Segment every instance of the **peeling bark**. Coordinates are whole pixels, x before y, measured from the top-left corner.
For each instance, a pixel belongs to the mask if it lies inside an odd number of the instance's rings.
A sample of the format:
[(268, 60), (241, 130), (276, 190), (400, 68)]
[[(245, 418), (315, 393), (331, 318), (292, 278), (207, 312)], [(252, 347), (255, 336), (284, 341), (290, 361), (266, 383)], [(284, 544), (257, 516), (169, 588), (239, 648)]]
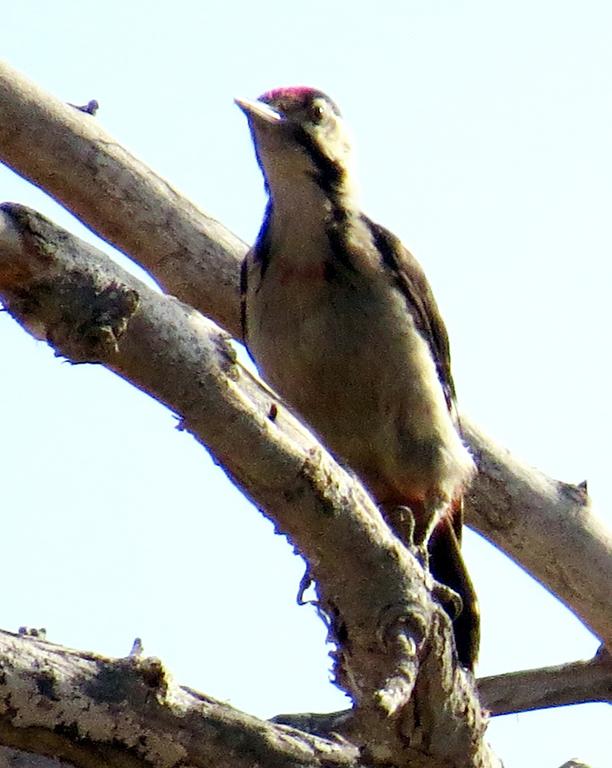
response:
[(46, 765), (32, 756), (54, 757), (80, 768), (104, 767), (123, 768), (167, 768), (180, 765), (208, 768), (252, 768), (257, 765), (273, 768), (337, 768), (362, 765), (356, 748), (339, 738), (321, 738), (284, 726), (271, 724), (240, 712), (225, 704), (175, 684), (157, 659), (132, 657), (114, 660), (91, 654), (83, 654), (42, 641), (0, 632), (0, 743), (27, 756), (26, 766)]

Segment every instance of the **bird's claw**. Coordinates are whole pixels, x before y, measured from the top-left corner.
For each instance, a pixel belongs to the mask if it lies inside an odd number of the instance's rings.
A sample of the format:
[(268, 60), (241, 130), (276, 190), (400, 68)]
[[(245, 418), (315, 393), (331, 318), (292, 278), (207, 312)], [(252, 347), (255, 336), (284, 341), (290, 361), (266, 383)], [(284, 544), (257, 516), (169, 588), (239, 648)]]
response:
[(383, 505), (382, 508), (383, 517), (391, 529), (402, 542), (407, 547), (412, 550), (416, 547), (415, 540), (416, 523), (414, 513), (410, 507), (403, 505)]
[(435, 600), (440, 603), (453, 622), (456, 620), (463, 610), (463, 601), (460, 595), (452, 589), (438, 581), (434, 581), (432, 591), (432, 595)]

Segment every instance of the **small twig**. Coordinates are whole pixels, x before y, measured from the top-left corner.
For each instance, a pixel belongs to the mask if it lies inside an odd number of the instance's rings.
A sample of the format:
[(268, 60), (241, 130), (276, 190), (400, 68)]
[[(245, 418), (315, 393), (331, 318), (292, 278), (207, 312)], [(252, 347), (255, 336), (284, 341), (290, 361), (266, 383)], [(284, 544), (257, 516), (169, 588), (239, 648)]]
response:
[(598, 653), (592, 660), (574, 662), (562, 665), (508, 673), (500, 675), (482, 678), (477, 681), (482, 703), (493, 716), (509, 714), (547, 708), (594, 702), (605, 702), (612, 703), (612, 663), (608, 654)]

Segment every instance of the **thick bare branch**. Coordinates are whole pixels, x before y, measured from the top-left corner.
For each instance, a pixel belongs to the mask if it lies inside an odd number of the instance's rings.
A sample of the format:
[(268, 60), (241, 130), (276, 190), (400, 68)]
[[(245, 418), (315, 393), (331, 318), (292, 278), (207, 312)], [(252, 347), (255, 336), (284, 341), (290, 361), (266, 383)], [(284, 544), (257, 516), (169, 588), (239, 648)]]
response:
[(31, 755), (45, 755), (63, 759), (80, 768), (102, 765), (118, 768), (166, 768), (173, 765), (224, 768), (251, 768), (254, 764), (291, 768), (323, 768), (361, 765), (357, 749), (347, 741), (325, 739), (279, 725), (264, 722), (217, 701), (175, 684), (157, 659), (130, 657), (117, 660), (81, 653), (42, 641), (0, 632), (0, 652), (2, 671), (0, 678), (0, 743), (30, 754), (26, 766), (36, 765)]
[(0, 160), (49, 193), (93, 231), (147, 269), (165, 290), (199, 309), (206, 307), (206, 314), (239, 337), (239, 316), (237, 299), (239, 262), (247, 247), (226, 228), (200, 211), (169, 184), (135, 158), (112, 137), (101, 129), (95, 118), (51, 96), (4, 63), (0, 62)]
[[(0, 66), (0, 158), (51, 193), (107, 240), (131, 255), (153, 274), (164, 287), (214, 317), (233, 332), (237, 333), (237, 270), (244, 246), (218, 223), (206, 217), (99, 130), (92, 118), (51, 99), (8, 68)], [(520, 464), (469, 424), (470, 443), (480, 461), (481, 475), (473, 491), (469, 512), (470, 522), (517, 560), (567, 603), (609, 645), (612, 637), (609, 585), (612, 565), (610, 534), (593, 514), (583, 488), (557, 483)], [(103, 296), (99, 308), (115, 307), (105, 324), (86, 316), (74, 337), (60, 340), (77, 360), (103, 348), (110, 356), (117, 354), (117, 341), (141, 294), (112, 289), (112, 295)], [(519, 699), (523, 696), (521, 709), (545, 705), (550, 699), (550, 676), (541, 684), (549, 686), (540, 704), (528, 691), (529, 677), (544, 670), (517, 673)], [(601, 666), (591, 662), (573, 669), (583, 683), (592, 679), (595, 691), (609, 692)], [(483, 680), (485, 699), (500, 707), (517, 706), (515, 699), (497, 699), (505, 676)], [(560, 668), (557, 681), (568, 697), (580, 697), (580, 686), (565, 687), (567, 667)], [(23, 280), (23, 265), (11, 264), (16, 272), (8, 279), (14, 289)], [(49, 330), (29, 316), (32, 331), (41, 334)], [(3, 233), (7, 241), (16, 232), (10, 225)], [(303, 436), (299, 429), (293, 436), (300, 443)], [(102, 211), (100, 201), (111, 203)], [(575, 558), (576, 544), (581, 557)], [(17, 236), (13, 246), (22, 244)]]
[(275, 397), (238, 363), (225, 335), (213, 323), (179, 301), (152, 291), (87, 244), (54, 227), (40, 216), (19, 206), (3, 206), (0, 221), (0, 294), (10, 313), (39, 337), (47, 338), (58, 352), (75, 361), (100, 361), (181, 415), (183, 426), (211, 450), (228, 473), (292, 541), (307, 559), (338, 647), (335, 675), (357, 704), (358, 721), (351, 734), (373, 756), (387, 755), (400, 765), (409, 757), (426, 765), (435, 757), (456, 766), (495, 765), (482, 738), (486, 725), (470, 679), (451, 657), (452, 635), (445, 611), (429, 597), (433, 584), (419, 563), (387, 528), (375, 506), (357, 482), (342, 470)]
[[(90, 117), (52, 98), (6, 65), (0, 65), (0, 159), (58, 199), (96, 232), (146, 268), (170, 292), (216, 320), (235, 335), (239, 335), (238, 308), (238, 263), (246, 247), (217, 222), (200, 212), (104, 133)], [(555, 482), (520, 463), (473, 426), (468, 424), (469, 441), (480, 462), (481, 473), (473, 488), (466, 519), (570, 607), (607, 646), (612, 648), (612, 593), (609, 588), (612, 565), (612, 536), (592, 511), (585, 493), (573, 486)]]
[(585, 487), (572, 485), (551, 479), (535, 469), (519, 461), (464, 418), (462, 422), (480, 471), (470, 491), (466, 512), (469, 523), (516, 560), (531, 574), (549, 589), (597, 635), (608, 648), (612, 647), (612, 532), (593, 509)]

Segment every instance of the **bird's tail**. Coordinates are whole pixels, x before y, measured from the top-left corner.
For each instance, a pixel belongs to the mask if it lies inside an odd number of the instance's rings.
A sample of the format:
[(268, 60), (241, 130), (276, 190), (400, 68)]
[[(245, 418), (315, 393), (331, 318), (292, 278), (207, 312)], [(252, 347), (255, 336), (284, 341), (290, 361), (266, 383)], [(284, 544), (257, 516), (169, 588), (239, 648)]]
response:
[(463, 604), (461, 612), (452, 619), (457, 653), (460, 663), (472, 671), (477, 660), (480, 638), (480, 616), (478, 603), (474, 587), (466, 567), (461, 550), (461, 532), (463, 511), (462, 499), (453, 502), (452, 514), (443, 516), (434, 530), (428, 544), (430, 571), (437, 581), (450, 588), (460, 596)]

